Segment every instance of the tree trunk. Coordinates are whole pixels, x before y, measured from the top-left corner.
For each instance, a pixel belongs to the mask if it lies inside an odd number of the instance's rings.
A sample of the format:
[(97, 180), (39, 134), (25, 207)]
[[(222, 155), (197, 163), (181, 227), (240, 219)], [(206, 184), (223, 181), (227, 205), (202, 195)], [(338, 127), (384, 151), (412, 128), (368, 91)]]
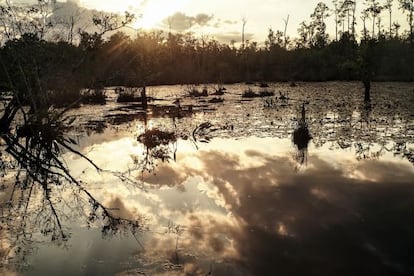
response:
[(335, 13), (335, 33), (336, 41), (338, 41), (338, 25), (337, 16)]
[(375, 16), (373, 16), (372, 23), (373, 24), (372, 27), (372, 39), (374, 39), (375, 35)]
[(411, 9), (409, 18), (410, 30), (410, 40), (412, 43), (414, 38), (413, 35), (413, 12)]
[(370, 102), (370, 95), (371, 81), (368, 79), (364, 79), (363, 82), (365, 90), (364, 93), (364, 102)]
[(8, 104), (3, 112), (3, 116), (0, 119), (0, 134), (4, 134), (8, 133), (10, 126), (15, 117), (19, 107), (17, 100), (13, 98)]
[(352, 29), (352, 34), (354, 37), (355, 40), (355, 26), (356, 22), (355, 24), (356, 18), (355, 19), (356, 6), (356, 2), (354, 2), (354, 5), (352, 13), (352, 26), (351, 31)]
[(148, 106), (147, 100), (146, 89), (145, 83), (141, 91), (141, 100), (143, 109), (145, 109), (146, 110)]
[(286, 20), (284, 20), (285, 25), (284, 32), (284, 48), (287, 49), (287, 28), (289, 20), (290, 15), (288, 15)]
[(389, 15), (389, 33), (391, 39), (392, 37), (392, 12), (390, 8)]

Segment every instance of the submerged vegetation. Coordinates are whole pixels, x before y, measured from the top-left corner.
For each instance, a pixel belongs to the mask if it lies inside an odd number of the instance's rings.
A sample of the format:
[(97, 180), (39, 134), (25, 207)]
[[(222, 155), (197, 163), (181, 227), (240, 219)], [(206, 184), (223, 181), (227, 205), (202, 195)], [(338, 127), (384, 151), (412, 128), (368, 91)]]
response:
[(106, 102), (106, 98), (104, 89), (88, 89), (81, 94), (81, 100), (83, 104), (105, 104)]

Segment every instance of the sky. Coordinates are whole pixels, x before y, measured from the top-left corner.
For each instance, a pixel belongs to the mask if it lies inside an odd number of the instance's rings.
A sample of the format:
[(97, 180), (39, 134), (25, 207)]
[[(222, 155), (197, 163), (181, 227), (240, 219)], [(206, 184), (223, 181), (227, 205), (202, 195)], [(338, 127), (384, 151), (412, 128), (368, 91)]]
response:
[[(122, 13), (126, 11), (142, 16), (133, 23), (132, 27), (138, 29), (158, 29), (184, 32), (191, 31), (196, 35), (216, 39), (227, 44), (232, 40), (241, 41), (242, 18), (246, 18), (247, 22), (245, 27), (246, 39), (262, 43), (266, 38), (270, 26), (273, 30), (284, 30), (284, 20), (289, 14), (288, 34), (292, 37), (297, 37), (297, 32), (300, 22), (310, 20), (310, 16), (319, 0), (194, 0), (66, 0), (85, 8)], [(406, 16), (397, 11), (397, 0), (395, 0), (393, 20), (402, 25), (402, 29), (406, 28)], [(365, 7), (362, 0), (357, 0), (357, 30), (361, 29), (360, 11)], [(330, 38), (334, 38), (334, 19), (333, 14), (327, 21)], [(384, 28), (388, 31), (388, 14), (385, 10), (382, 15)], [(332, 8), (332, 1), (322, 1)]]
[[(241, 26), (241, 22), (243, 17), (247, 19), (246, 28), (246, 33), (254, 34), (254, 40), (263, 40), (267, 33), (269, 27), (276, 29), (282, 29), (284, 25), (283, 19), (290, 15), (289, 29), (292, 33), (296, 32), (297, 27), (301, 21), (307, 18), (319, 0), (291, 0), (287, 1), (269, 0), (260, 1), (246, 0), (239, 1), (231, 0), (182, 0), (174, 1), (152, 0), (108, 0), (104, 1), (96, 0), (81, 0), (80, 4), (90, 8), (100, 8), (109, 11), (117, 11), (121, 12), (127, 10), (138, 13), (142, 13), (143, 19), (135, 25), (139, 27), (141, 22), (144, 27), (156, 27), (161, 28), (166, 26), (161, 21), (177, 12), (180, 12), (188, 16), (195, 16), (202, 13), (213, 17), (208, 25), (200, 26), (192, 26), (195, 32), (211, 36), (222, 35), (236, 33), (240, 36)], [(174, 28), (174, 21), (171, 26)], [(177, 22), (175, 24), (179, 25), (181, 23)]]
[[(267, 35), (269, 27), (278, 30), (284, 30), (284, 20), (289, 16), (288, 32), (292, 37), (296, 36), (300, 22), (308, 20), (315, 7), (320, 0), (199, 0), (177, 0), (173, 1), (157, 0), (79, 0), (82, 6), (120, 12), (127, 10), (142, 15), (142, 19), (135, 23), (133, 27), (168, 29), (167, 17), (173, 16), (169, 22), (171, 27), (179, 31), (191, 30), (197, 34), (218, 39), (224, 42), (230, 42), (231, 39), (240, 40), (240, 34), (242, 26), (242, 17), (247, 20), (245, 31), (247, 35), (246, 38), (256, 41), (264, 41)], [(404, 28), (406, 22), (405, 17), (400, 11), (394, 11), (394, 21), (398, 21)], [(208, 21), (199, 24), (191, 18), (201, 14), (208, 17)], [(334, 35), (333, 15), (328, 19), (328, 30), (333, 38)], [(388, 28), (388, 13), (384, 10), (383, 15), (384, 28)], [(358, 12), (365, 7), (362, 0), (357, 1)], [(331, 1), (324, 1), (328, 6), (333, 7)], [(191, 29), (185, 29), (192, 24), (189, 22), (193, 22)], [(358, 22), (360, 29), (363, 22)], [(394, 4), (396, 10), (397, 0)]]

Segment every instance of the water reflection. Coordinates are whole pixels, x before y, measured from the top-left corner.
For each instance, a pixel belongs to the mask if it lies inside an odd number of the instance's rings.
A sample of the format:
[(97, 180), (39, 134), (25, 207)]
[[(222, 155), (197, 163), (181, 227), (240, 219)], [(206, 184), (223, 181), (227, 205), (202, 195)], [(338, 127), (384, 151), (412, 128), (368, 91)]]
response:
[[(179, 237), (178, 253), (181, 267), (207, 273), (211, 269), (221, 276), (227, 273), (235, 275), (243, 272), (250, 275), (297, 274), (325, 275), (336, 274), (374, 273), (380, 275), (412, 273), (413, 268), (409, 255), (414, 246), (413, 225), (409, 220), (409, 213), (413, 211), (414, 205), (412, 198), (414, 191), (411, 181), (414, 176), (414, 170), (406, 163), (369, 160), (358, 163), (351, 163), (346, 167), (338, 168), (321, 156), (311, 155), (307, 169), (297, 174), (292, 173), (294, 162), (286, 151), (275, 155), (266, 153), (265, 147), (260, 151), (251, 150), (245, 145), (240, 154), (230, 151), (218, 152), (214, 148), (210, 150), (204, 150), (194, 155), (182, 157), (182, 165), (189, 158), (187, 165), (173, 168), (169, 177), (151, 176), (150, 182), (168, 186), (171, 181), (185, 186), (176, 191), (153, 191), (159, 196), (157, 217), (161, 222), (174, 218), (177, 224), (182, 225), (184, 230)], [(165, 265), (154, 255), (161, 254), (175, 264), (175, 236), (169, 233), (146, 241), (151, 249), (139, 258), (146, 257)], [(202, 163), (200, 170), (194, 169), (189, 161), (195, 158)], [(349, 175), (352, 171), (359, 171), (359, 177)], [(244, 166), (251, 161), (255, 166)], [(220, 260), (228, 260), (224, 265)], [(173, 270), (181, 270), (174, 266)]]
[(298, 122), (298, 124), (296, 128), (293, 133), (293, 142), (296, 146), (297, 148), (297, 152), (296, 159), (299, 165), (303, 165), (305, 164), (307, 159), (307, 155), (308, 145), (312, 137), (310, 134), (306, 120), (306, 116), (305, 103), (303, 103), (302, 106), (301, 113), (301, 117)]
[(86, 161), (88, 165), (101, 172), (100, 168), (89, 158), (75, 148), (76, 142), (66, 133), (76, 118), (65, 116), (65, 111), (49, 110), (45, 112), (30, 113), (26, 114), (22, 108), (13, 104), (13, 99), (10, 106), (15, 109), (11, 111), (5, 110), (1, 119), (16, 116), (20, 111), (23, 118), (18, 121), (9, 120), (6, 126), (2, 126), (1, 133), (2, 146), (1, 163), (2, 176), (1, 211), (1, 217), (2, 225), (1, 229), (2, 258), (4, 263), (11, 263), (17, 270), (27, 267), (26, 261), (38, 244), (48, 241), (58, 246), (64, 246), (71, 234), (64, 221), (68, 218), (77, 215), (83, 215), (88, 226), (100, 224), (103, 236), (110, 236), (130, 230), (133, 234), (142, 227), (140, 218), (124, 218), (116, 215), (98, 200), (85, 187), (81, 180), (75, 178), (61, 155), (65, 152), (69, 152)]
[[(49, 125), (33, 125), (2, 136), (2, 147), (9, 150), (0, 152), (0, 169), (3, 173), (0, 193), (2, 226), (0, 233), (2, 263), (24, 267), (33, 266), (34, 274), (56, 274), (58, 270), (48, 270), (48, 258), (53, 250), (46, 246), (51, 242), (62, 247), (67, 244), (70, 255), (83, 256), (82, 240), (95, 239), (97, 249), (105, 242), (99, 238), (127, 232), (128, 242), (106, 241), (108, 254), (99, 268), (89, 254), (79, 261), (86, 263), (87, 269), (70, 270), (74, 274), (87, 274), (92, 271), (105, 273), (227, 275), (271, 275), (275, 274), (346, 275), (352, 274), (401, 275), (414, 273), (410, 255), (414, 247), (414, 226), (409, 217), (414, 210), (412, 181), (414, 177), (413, 160), (413, 114), (409, 104), (402, 102), (401, 97), (389, 98), (378, 92), (368, 108), (349, 93), (331, 93), (309, 84), (306, 91), (289, 90), (289, 102), (274, 99), (263, 106), (263, 99), (242, 102), (239, 86), (228, 86), (223, 104), (214, 107), (195, 105), (196, 98), (181, 98), (179, 105), (170, 105), (163, 102), (149, 105), (147, 112), (128, 105), (110, 105), (99, 110), (78, 109), (82, 116), (73, 121), (76, 127), (60, 131), (59, 121), (46, 121)], [(110, 257), (112, 247), (129, 260), (127, 265), (120, 264), (123, 260)], [(63, 263), (63, 255), (53, 254), (53, 263)], [(55, 145), (64, 142), (69, 148)], [(111, 265), (111, 271), (102, 268)], [(354, 89), (351, 83), (346, 88)]]

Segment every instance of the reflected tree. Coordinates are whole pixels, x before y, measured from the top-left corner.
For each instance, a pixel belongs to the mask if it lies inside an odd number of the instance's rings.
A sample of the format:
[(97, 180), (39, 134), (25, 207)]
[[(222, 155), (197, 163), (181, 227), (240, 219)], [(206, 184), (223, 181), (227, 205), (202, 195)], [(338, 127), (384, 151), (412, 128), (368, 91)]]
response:
[(306, 121), (306, 114), (305, 105), (303, 102), (301, 109), (301, 116), (299, 120), (298, 119), (298, 124), (296, 128), (293, 133), (292, 138), (293, 142), (297, 148), (296, 159), (299, 165), (300, 166), (306, 164), (308, 151), (307, 153), (308, 145), (309, 143), (312, 138), (309, 131), (307, 122)]
[[(64, 226), (63, 220), (75, 213), (84, 216), (88, 225), (95, 225), (99, 222), (104, 236), (110, 236), (130, 230), (134, 234), (143, 229), (142, 218), (131, 219), (122, 218), (114, 214), (111, 209), (105, 206), (88, 191), (82, 181), (74, 178), (61, 155), (65, 152), (70, 152), (88, 161), (91, 166), (102, 172), (100, 168), (90, 159), (75, 149), (75, 141), (65, 134), (73, 121), (74, 117), (64, 117), (62, 112), (50, 111), (40, 118), (40, 113), (30, 117), (12, 129), (1, 133), (2, 147), (4, 151), (1, 156), (1, 166), (8, 196), (0, 206), (4, 228), (9, 233), (10, 255), (21, 254), (17, 260), (17, 265), (27, 254), (26, 250), (31, 247), (35, 239), (37, 231), (57, 245), (64, 245), (70, 235), (70, 230)], [(71, 190), (70, 197), (66, 194)]]
[[(177, 118), (180, 118), (180, 112), (175, 113), (169, 112), (173, 124), (169, 128), (164, 124), (162, 128), (158, 127), (148, 127), (148, 118), (149, 116), (146, 110), (144, 117), (144, 131), (137, 137), (137, 141), (140, 142), (144, 149), (141, 156), (133, 156), (133, 161), (136, 166), (135, 169), (139, 170), (143, 179), (145, 173), (154, 173), (159, 161), (161, 162), (177, 161), (178, 140), (188, 141), (193, 144), (196, 149), (199, 150), (199, 143), (208, 143), (221, 132), (226, 131), (231, 131), (233, 127), (230, 125), (226, 125), (220, 126), (214, 125), (210, 122), (204, 122), (195, 126), (194, 128), (190, 128), (187, 126), (181, 126), (177, 124)], [(179, 111), (185, 107), (178, 107)]]
[[(177, 142), (177, 135), (173, 132), (164, 131), (159, 129), (147, 129), (145, 132), (138, 136), (138, 141), (144, 145), (143, 159), (138, 158), (134, 160), (135, 162), (141, 170), (142, 173), (146, 172), (150, 173), (153, 172), (156, 166), (156, 161), (159, 160), (163, 162), (167, 162), (170, 160), (176, 160)], [(172, 144), (173, 148), (170, 146)]]

